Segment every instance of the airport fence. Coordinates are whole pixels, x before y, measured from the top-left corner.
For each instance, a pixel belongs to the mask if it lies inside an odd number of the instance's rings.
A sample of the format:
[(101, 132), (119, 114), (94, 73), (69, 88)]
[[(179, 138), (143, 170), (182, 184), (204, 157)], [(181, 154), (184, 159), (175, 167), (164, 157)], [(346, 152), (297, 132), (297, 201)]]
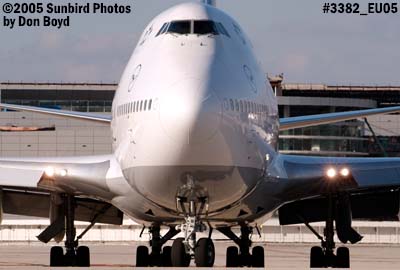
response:
[[(93, 242), (106, 244), (142, 241), (148, 241), (149, 237), (147, 230), (140, 236), (143, 227), (129, 220), (125, 220), (123, 225), (119, 226), (97, 224), (82, 238), (86, 242)], [(316, 243), (320, 241), (312, 234), (308, 228), (303, 225), (280, 226), (277, 220), (271, 220), (262, 226), (261, 225), (260, 236), (255, 229), (252, 238), (253, 242), (294, 243)], [(19, 242), (24, 243), (38, 243), (36, 236), (40, 234), (48, 225), (48, 220), (15, 219), (17, 220), (4, 220), (0, 228), (0, 244), (13, 243)], [(400, 244), (400, 222), (354, 222), (353, 226), (360, 234), (364, 236), (362, 243), (385, 244)], [(214, 230), (213, 238), (221, 241), (226, 240), (226, 237)], [(324, 223), (318, 223), (313, 226), (320, 234), (323, 234)], [(76, 226), (78, 234), (86, 228), (87, 223), (77, 223)], [(202, 236), (207, 237), (207, 233)], [(162, 233), (166, 232), (164, 229)]]

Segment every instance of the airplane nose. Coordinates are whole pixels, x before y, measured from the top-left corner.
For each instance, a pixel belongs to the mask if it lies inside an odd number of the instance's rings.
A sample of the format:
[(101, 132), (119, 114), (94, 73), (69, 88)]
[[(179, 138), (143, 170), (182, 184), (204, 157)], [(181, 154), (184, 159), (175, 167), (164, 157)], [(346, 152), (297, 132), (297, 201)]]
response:
[(170, 86), (161, 100), (160, 105), (160, 119), (162, 127), (168, 137), (175, 142), (193, 145), (205, 143), (213, 138), (217, 132), (222, 118), (222, 105), (218, 97), (211, 88), (200, 80), (196, 79), (186, 79)]

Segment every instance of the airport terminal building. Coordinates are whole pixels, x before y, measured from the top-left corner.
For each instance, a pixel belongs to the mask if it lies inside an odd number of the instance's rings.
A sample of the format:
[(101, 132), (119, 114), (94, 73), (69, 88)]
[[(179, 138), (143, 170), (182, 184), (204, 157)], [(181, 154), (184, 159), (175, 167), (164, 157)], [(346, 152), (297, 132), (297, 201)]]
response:
[[(107, 154), (111, 152), (111, 137), (109, 125), (84, 121), (24, 112), (7, 111), (3, 110), (0, 114), (0, 155), (4, 157), (11, 156), (66, 156)], [(396, 115), (372, 116), (366, 121), (361, 119), (328, 125), (304, 128), (286, 131), (281, 134), (280, 149), (283, 153), (307, 155), (354, 156), (400, 156), (400, 117)], [(388, 86), (334, 86), (319, 84), (304, 84), (282, 83), (282, 77), (270, 79), (278, 97), (280, 116), (284, 117), (375, 108), (400, 105), (400, 87)], [(5, 103), (52, 108), (84, 112), (90, 112), (110, 114), (112, 101), (116, 87), (116, 84), (94, 84), (84, 83), (80, 84), (60, 83), (8, 83), (0, 83), (0, 101)]]

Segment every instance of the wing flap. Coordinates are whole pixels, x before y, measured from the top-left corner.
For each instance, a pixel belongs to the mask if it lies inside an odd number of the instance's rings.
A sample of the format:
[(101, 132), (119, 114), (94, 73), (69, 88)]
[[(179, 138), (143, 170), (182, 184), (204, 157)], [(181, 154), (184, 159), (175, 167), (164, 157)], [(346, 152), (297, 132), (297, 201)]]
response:
[[(399, 221), (400, 207), (400, 192), (397, 190), (389, 191), (391, 190), (372, 193), (351, 194), (350, 201), (352, 217), (355, 220), (384, 221)], [(305, 222), (321, 222), (326, 220), (326, 214), (328, 211), (328, 203), (326, 198), (315, 198), (311, 199), (301, 200), (286, 204), (279, 209), (279, 220), (281, 225), (301, 224)]]
[[(51, 200), (49, 193), (40, 192), (25, 192), (21, 191), (4, 189), (2, 192), (2, 204), (4, 213), (18, 215), (39, 217), (44, 218), (49, 218)], [(98, 218), (96, 222), (106, 224), (121, 225), (123, 220), (123, 215), (121, 211), (108, 203), (88, 198), (81, 198), (77, 197), (76, 199), (75, 220), (88, 222), (92, 221), (97, 214), (103, 210), (104, 212)]]

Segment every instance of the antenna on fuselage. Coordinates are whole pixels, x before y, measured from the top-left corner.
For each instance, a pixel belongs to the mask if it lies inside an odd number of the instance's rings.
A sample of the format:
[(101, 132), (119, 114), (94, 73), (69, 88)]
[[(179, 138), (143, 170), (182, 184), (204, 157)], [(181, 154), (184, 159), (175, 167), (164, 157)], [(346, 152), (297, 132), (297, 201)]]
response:
[(216, 0), (202, 0), (202, 2), (209, 5), (216, 6)]

